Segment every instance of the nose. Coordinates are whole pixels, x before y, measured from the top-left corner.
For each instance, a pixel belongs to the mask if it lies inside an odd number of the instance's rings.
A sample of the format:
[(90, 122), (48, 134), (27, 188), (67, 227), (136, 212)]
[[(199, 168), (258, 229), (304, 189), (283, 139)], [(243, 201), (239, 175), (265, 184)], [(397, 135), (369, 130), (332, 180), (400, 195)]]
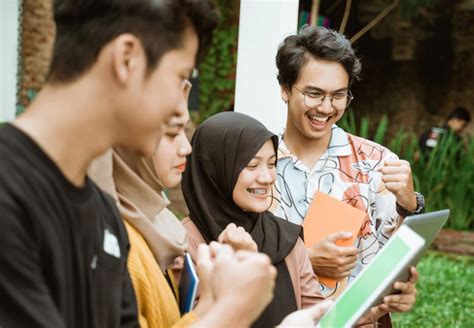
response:
[(275, 169), (270, 169), (266, 167), (261, 169), (257, 178), (257, 182), (263, 184), (272, 184), (274, 181), (274, 175), (272, 171)]
[(319, 106), (317, 108), (318, 112), (326, 114), (328, 114), (332, 113), (334, 109), (333, 109), (331, 97), (329, 96), (325, 96), (323, 100)]
[(189, 142), (189, 141), (186, 136), (183, 136), (183, 139), (179, 148), (178, 149), (178, 155), (184, 157), (188, 155), (192, 152), (192, 147)]

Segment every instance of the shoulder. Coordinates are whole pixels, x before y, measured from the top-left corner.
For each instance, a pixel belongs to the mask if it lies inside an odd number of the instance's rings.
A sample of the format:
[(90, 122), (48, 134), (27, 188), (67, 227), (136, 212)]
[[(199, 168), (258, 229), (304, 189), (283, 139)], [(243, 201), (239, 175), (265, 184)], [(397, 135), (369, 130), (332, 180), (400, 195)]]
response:
[(124, 220), (123, 222), (127, 232), (131, 247), (128, 256), (128, 267), (132, 276), (138, 276), (145, 275), (145, 269), (149, 270), (151, 269), (155, 270), (156, 264), (153, 254), (150, 249), (147, 243), (143, 237), (134, 227)]
[(287, 256), (285, 259), (287, 266), (298, 267), (299, 267), (301, 262), (307, 257), (307, 252), (303, 242), (301, 238), (298, 238), (298, 239), (295, 245), (291, 251)]
[(369, 160), (392, 159), (398, 159), (398, 156), (386, 147), (367, 139), (347, 133), (348, 142), (352, 147), (357, 156), (361, 157), (361, 159)]
[(197, 227), (188, 216), (181, 221), (186, 231), (189, 243), (189, 248), (188, 250), (191, 254), (194, 260), (196, 253), (197, 249), (200, 244), (206, 244), (206, 242)]

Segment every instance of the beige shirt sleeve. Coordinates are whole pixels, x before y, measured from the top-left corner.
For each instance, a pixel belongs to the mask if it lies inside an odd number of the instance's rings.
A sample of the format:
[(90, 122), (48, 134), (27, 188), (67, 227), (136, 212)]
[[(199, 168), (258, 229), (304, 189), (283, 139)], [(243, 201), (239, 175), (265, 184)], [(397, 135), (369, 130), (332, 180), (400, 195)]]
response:
[(205, 240), (204, 239), (198, 229), (195, 225), (189, 218), (188, 216), (181, 221), (186, 231), (188, 239), (188, 248), (187, 250), (190, 254), (193, 260), (196, 261), (197, 249), (200, 244), (206, 244)]
[(304, 309), (322, 301), (324, 298), (320, 292), (319, 281), (312, 268), (307, 251), (302, 240), (299, 238), (295, 246), (285, 259), (290, 275), (294, 289), (297, 302), (298, 309)]

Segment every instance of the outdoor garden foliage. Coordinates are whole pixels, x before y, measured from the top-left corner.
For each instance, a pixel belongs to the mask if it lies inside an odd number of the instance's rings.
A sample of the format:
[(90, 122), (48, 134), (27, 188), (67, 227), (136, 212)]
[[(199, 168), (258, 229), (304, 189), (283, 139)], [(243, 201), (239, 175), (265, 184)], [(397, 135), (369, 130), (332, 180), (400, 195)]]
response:
[(199, 118), (199, 123), (214, 114), (228, 109), (232, 106), (234, 97), (235, 81), (235, 73), (237, 58), (237, 53), (238, 25), (232, 23), (232, 17), (235, 16), (234, 6), (224, 4), (220, 4), (219, 8), (221, 12), (221, 22), (219, 27), (214, 31), (214, 35), (211, 47), (203, 62), (199, 66), (199, 76), (200, 82), (199, 101), (200, 105)]
[(470, 137), (467, 144), (458, 143), (451, 134), (441, 140), (436, 148), (427, 156), (420, 152), (418, 144), (418, 136), (401, 126), (392, 140), (386, 140), (387, 130), (389, 122), (385, 115), (380, 120), (374, 133), (369, 134), (369, 117), (363, 117), (357, 125), (353, 112), (349, 111), (338, 124), (347, 131), (369, 139), (386, 146), (400, 157), (409, 161), (412, 167), (415, 189), (423, 193), (426, 198), (426, 211), (432, 211), (447, 208), (451, 209), (450, 217), (445, 227), (460, 230), (474, 230), (474, 137)]
[(432, 252), (428, 252), (422, 259), (417, 267), (420, 277), (417, 286), (417, 301), (414, 307), (410, 312), (401, 314), (393, 314), (392, 317), (395, 327), (471, 327), (474, 322), (474, 257), (448, 255)]

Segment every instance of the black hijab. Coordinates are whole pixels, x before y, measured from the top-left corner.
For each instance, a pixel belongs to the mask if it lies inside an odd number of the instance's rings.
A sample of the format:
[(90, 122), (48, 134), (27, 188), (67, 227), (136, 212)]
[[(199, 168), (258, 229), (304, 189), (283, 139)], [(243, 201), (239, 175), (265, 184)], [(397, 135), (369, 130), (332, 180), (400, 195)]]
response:
[(284, 260), (296, 244), (302, 226), (293, 224), (277, 217), (268, 211), (257, 213), (245, 212), (234, 203), (232, 195), (238, 176), (267, 140), (271, 139), (277, 154), (278, 137), (266, 129), (261, 123), (246, 115), (233, 112), (223, 112), (215, 115), (208, 119), (198, 127), (191, 141), (193, 150), (188, 159), (186, 169), (183, 175), (182, 186), (184, 197), (190, 213), (190, 218), (196, 226), (207, 242), (214, 241), (229, 223), (233, 223), (244, 228), (252, 237), (256, 243), (259, 251), (269, 255), (278, 272), (273, 301), (253, 326), (266, 327), (272, 327), (280, 323), (287, 314), (297, 309), (295, 295), (288, 270)]

